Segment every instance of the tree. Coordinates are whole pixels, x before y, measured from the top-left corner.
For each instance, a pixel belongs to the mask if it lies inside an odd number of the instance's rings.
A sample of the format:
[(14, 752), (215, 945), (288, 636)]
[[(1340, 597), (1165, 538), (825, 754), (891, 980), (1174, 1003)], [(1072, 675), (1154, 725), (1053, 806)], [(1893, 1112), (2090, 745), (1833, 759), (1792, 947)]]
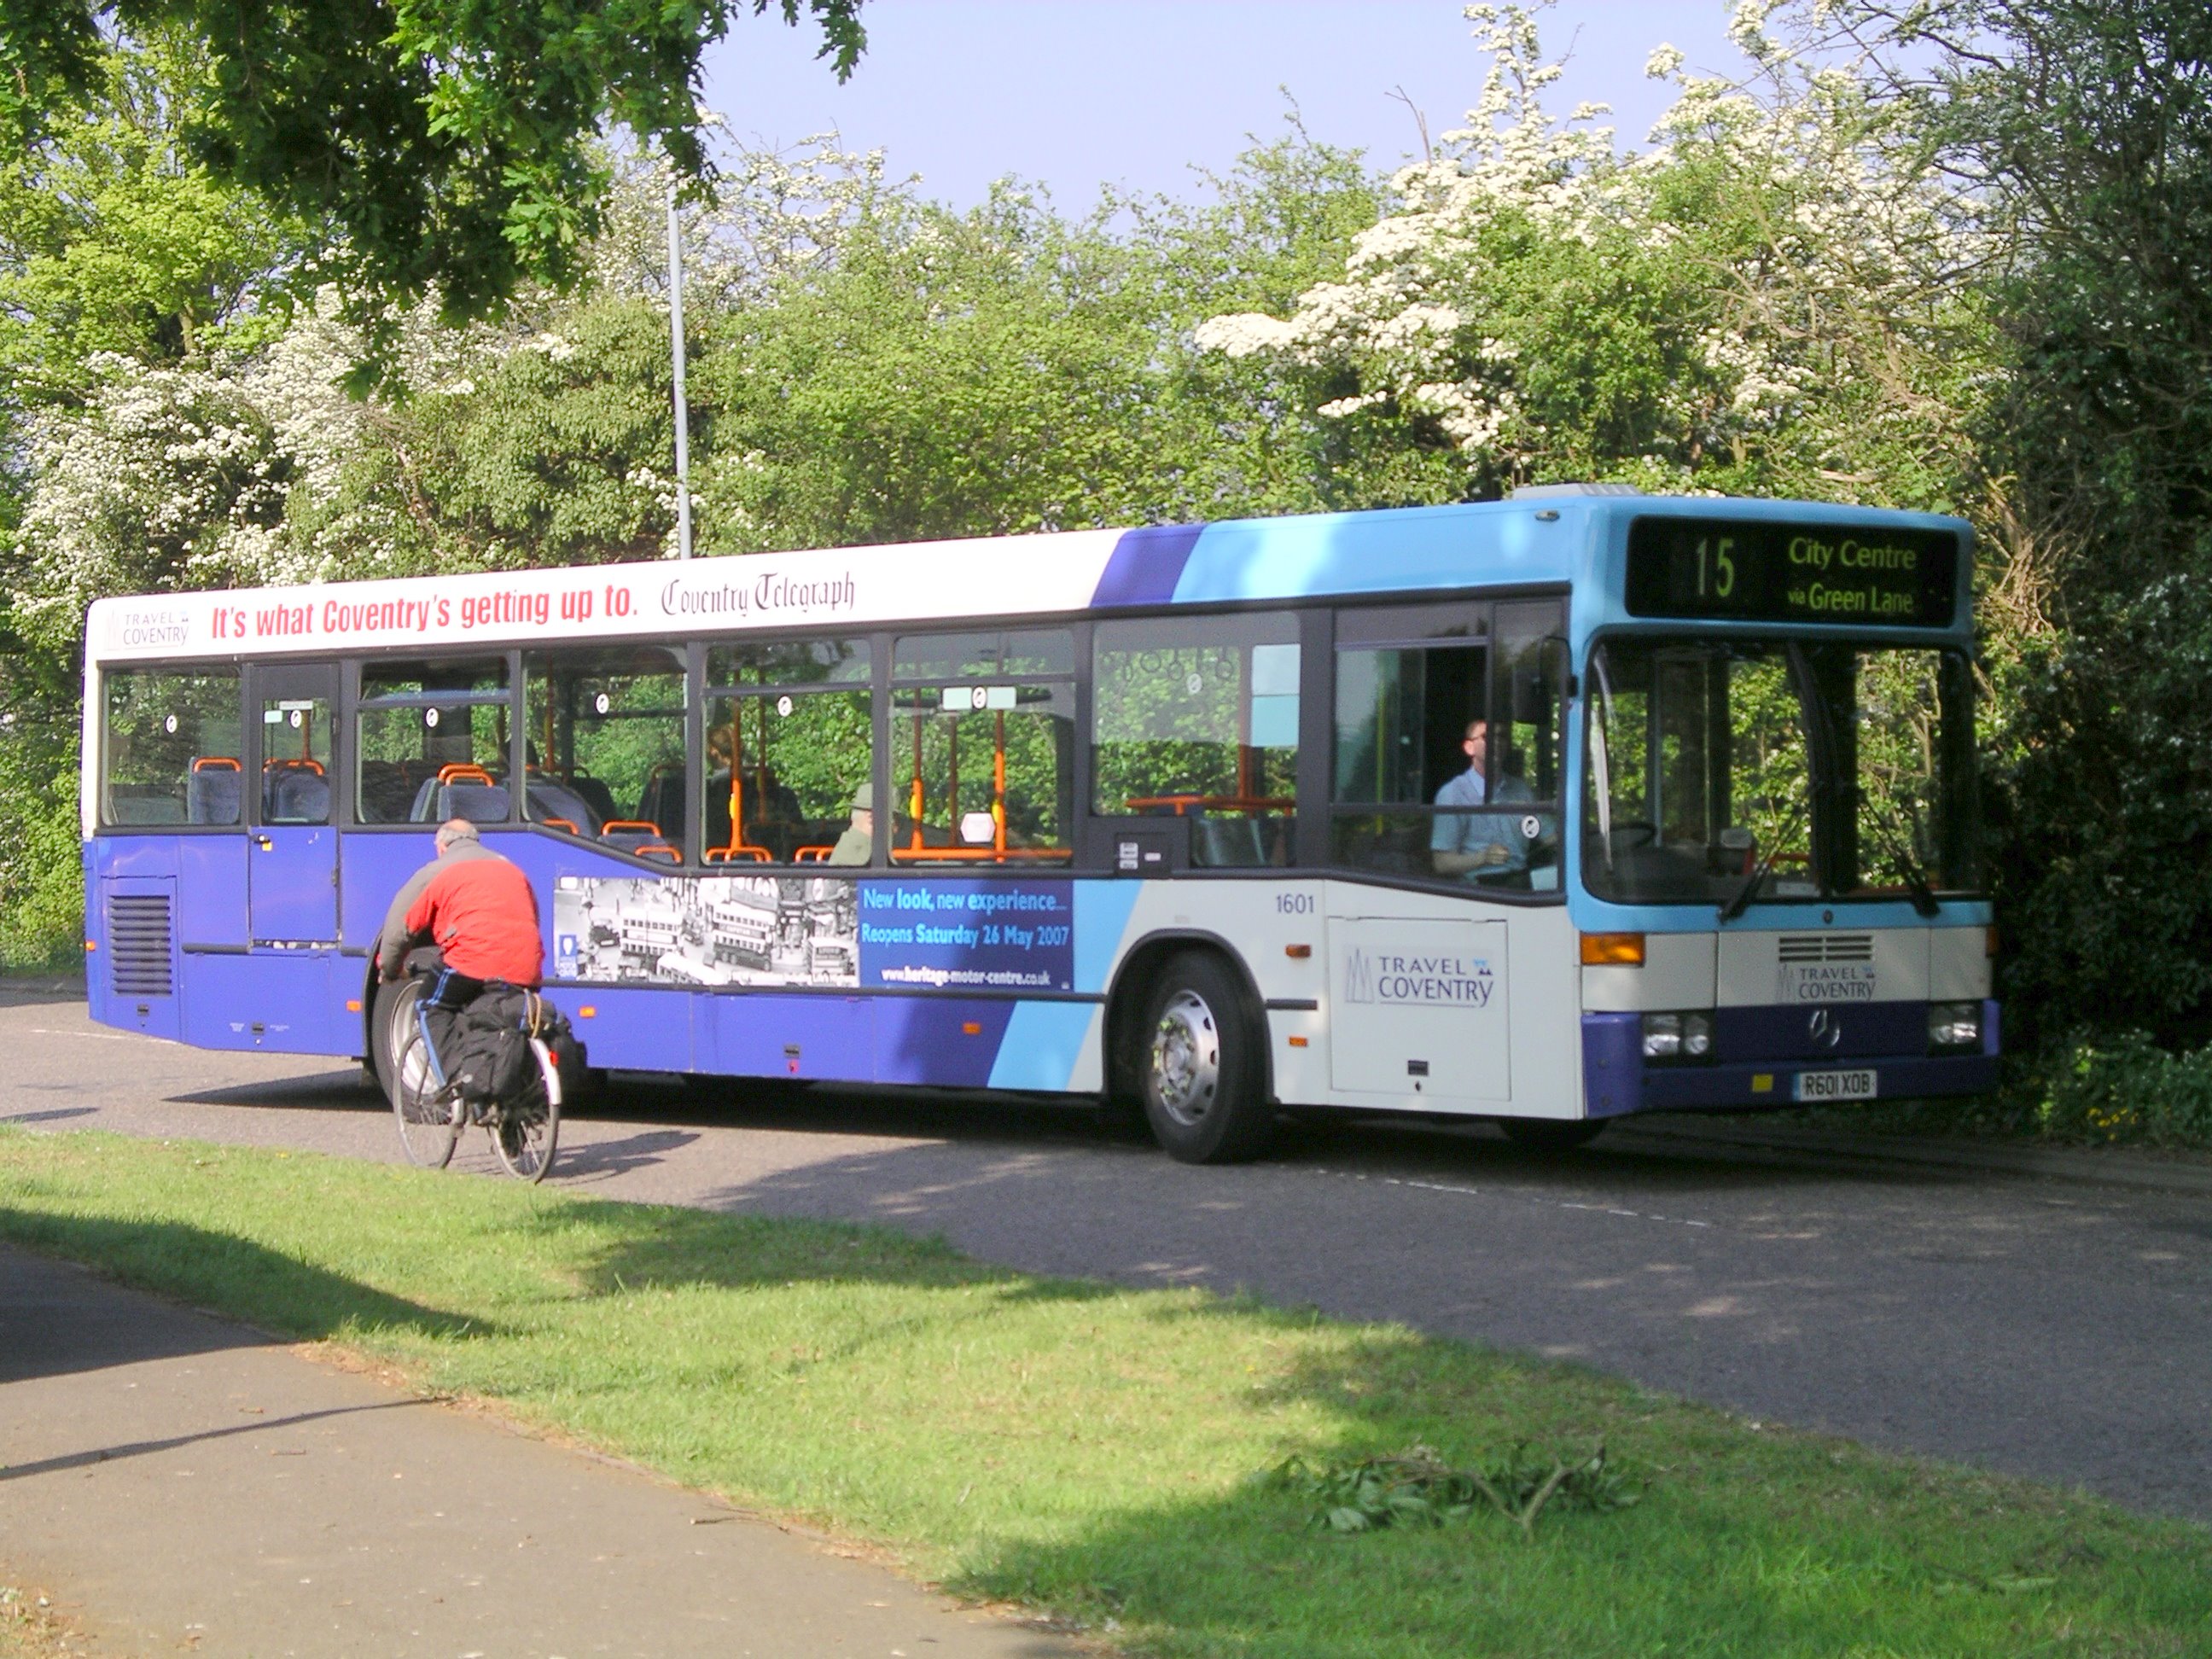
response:
[(2132, 1025), (2178, 1048), (2212, 1040), (2212, 710), (2203, 693), (2212, 656), (2212, 14), (2195, 0), (1942, 0), (1942, 3), (1847, 7), (1845, 21), (1893, 53), (1899, 97), (1928, 109), (1946, 161), (1965, 183), (1992, 252), (1984, 286), (2006, 349), (1996, 396), (1973, 435), (2009, 492), (2016, 609), (2033, 621), (2006, 684), (1992, 801), (2007, 848), (1998, 869), (2009, 1032), (2049, 1044), (2089, 1024)]
[(1808, 62), (1765, 35), (1763, 5), (1739, 5), (1735, 34), (1760, 67), (1751, 87), (1682, 77), (1680, 54), (1662, 47), (1651, 67), (1681, 87), (1648, 153), (1620, 157), (1592, 107), (1557, 122), (1542, 100), (1560, 70), (1543, 61), (1534, 9), (1515, 5), (1468, 7), (1492, 68), (1466, 127), (1444, 135), (1436, 155), (1399, 173), (1389, 211), (1356, 239), (1343, 268), (1302, 294), (1286, 316), (1237, 313), (1209, 320), (1198, 338), (1233, 358), (1270, 356), (1303, 369), (1315, 413), (1337, 427), (1386, 501), (1480, 497), (1534, 479), (1612, 478), (1661, 489), (1708, 488), (1952, 507), (1972, 480), (1963, 426), (1989, 356), (1986, 324), (1956, 281), (1972, 258), (1903, 106), (1884, 105), (1850, 65)]
[[(0, 131), (21, 151), (60, 137), (101, 100), (107, 36), (186, 43), (205, 68), (184, 94), (183, 125), (192, 155), (220, 178), (257, 194), (276, 212), (326, 230), (324, 273), (342, 282), (361, 319), (434, 293), (449, 319), (481, 319), (504, 305), (526, 280), (566, 285), (599, 222), (610, 176), (593, 141), (605, 126), (622, 125), (665, 151), (688, 176), (705, 170), (697, 103), (701, 52), (747, 10), (748, 0), (618, 0), (608, 5), (451, 5), (434, 0), (288, 1), (241, 7), (214, 0), (0, 0)], [(856, 0), (749, 0), (752, 15), (811, 16), (840, 79), (850, 75), (866, 44)]]

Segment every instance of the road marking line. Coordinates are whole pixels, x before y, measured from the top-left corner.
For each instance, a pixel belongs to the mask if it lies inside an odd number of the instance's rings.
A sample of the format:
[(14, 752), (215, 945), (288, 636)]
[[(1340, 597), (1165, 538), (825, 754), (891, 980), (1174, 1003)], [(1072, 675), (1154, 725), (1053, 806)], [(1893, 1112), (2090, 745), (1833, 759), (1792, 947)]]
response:
[(63, 1030), (48, 1028), (23, 1028), (27, 1034), (71, 1036), (96, 1040), (122, 1042), (127, 1042), (145, 1040), (133, 1035)]
[[(1711, 1229), (1716, 1223), (1632, 1211), (1607, 1205), (1531, 1197), (1522, 1191), (1510, 1195), (1520, 1201), (1563, 1209), (1640, 1219), (1688, 1228)], [(1451, 1195), (1483, 1196), (1484, 1189), (1474, 1187), (1381, 1176), (1315, 1165), (1316, 1174)]]

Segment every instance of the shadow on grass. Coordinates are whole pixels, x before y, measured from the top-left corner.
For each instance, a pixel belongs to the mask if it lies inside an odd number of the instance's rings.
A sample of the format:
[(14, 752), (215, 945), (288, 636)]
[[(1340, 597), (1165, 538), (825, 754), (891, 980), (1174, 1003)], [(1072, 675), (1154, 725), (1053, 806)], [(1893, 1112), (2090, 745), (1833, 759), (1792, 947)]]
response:
[[(2045, 1651), (2087, 1654), (2178, 1652), (2203, 1631), (2204, 1574), (2212, 1568), (2212, 1534), (2131, 1519), (2075, 1494), (1868, 1453), (1826, 1436), (1748, 1434), (1716, 1413), (1663, 1401), (1572, 1366), (1534, 1362), (1387, 1331), (1303, 1357), (1253, 1401), (1322, 1406), (1336, 1430), (1300, 1453), (1316, 1463), (1347, 1462), (1426, 1444), (1455, 1468), (1492, 1463), (1516, 1451), (1575, 1460), (1602, 1443), (1638, 1496), (1632, 1507), (1595, 1513), (1553, 1505), (1528, 1538), (1500, 1515), (1346, 1535), (1318, 1523), (1316, 1499), (1250, 1471), (1251, 1479), (1208, 1498), (1120, 1510), (1051, 1535), (981, 1544), (948, 1586), (962, 1595), (1044, 1606), (1096, 1629), (1127, 1631), (1164, 1654), (1322, 1659), (1343, 1655), (1711, 1655)], [(1243, 1315), (1294, 1323), (1296, 1316), (1245, 1308)]]
[[(318, 1340), (354, 1337), (365, 1331), (404, 1332), (446, 1340), (500, 1334), (496, 1328), (385, 1292), (228, 1233), (170, 1221), (118, 1219), (37, 1212), (0, 1205), (0, 1382), (103, 1368), (180, 1354), (283, 1340)], [(100, 1274), (235, 1319), (252, 1319), (255, 1328), (224, 1322), (122, 1290), (88, 1272), (61, 1267), (3, 1246), (75, 1261), (98, 1262)]]

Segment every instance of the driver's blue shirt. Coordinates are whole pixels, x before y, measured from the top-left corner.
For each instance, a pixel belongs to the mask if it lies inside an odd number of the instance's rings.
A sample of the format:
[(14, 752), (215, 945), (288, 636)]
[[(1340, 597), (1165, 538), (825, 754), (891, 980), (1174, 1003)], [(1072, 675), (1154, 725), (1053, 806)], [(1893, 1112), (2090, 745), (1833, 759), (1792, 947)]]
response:
[[(1521, 831), (1519, 817), (1505, 812), (1479, 812), (1468, 810), (1493, 804), (1485, 778), (1478, 768), (1473, 767), (1450, 779), (1437, 791), (1435, 805), (1460, 811), (1438, 812), (1432, 823), (1431, 852), (1474, 854), (1492, 845), (1503, 847), (1508, 855), (1504, 862), (1462, 872), (1465, 879), (1474, 880), (1528, 869), (1528, 839)], [(1535, 797), (1523, 781), (1510, 773), (1501, 778), (1494, 797), (1496, 804), (1532, 802)]]

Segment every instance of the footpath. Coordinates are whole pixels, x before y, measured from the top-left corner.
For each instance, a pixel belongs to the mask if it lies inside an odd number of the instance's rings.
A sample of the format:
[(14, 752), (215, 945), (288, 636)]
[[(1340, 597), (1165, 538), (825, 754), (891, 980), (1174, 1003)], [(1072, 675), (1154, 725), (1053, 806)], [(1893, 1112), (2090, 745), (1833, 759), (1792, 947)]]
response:
[(79, 1267), (0, 1247), (0, 1562), (16, 1582), (42, 1589), (82, 1637), (68, 1650), (100, 1655), (560, 1656), (706, 1655), (799, 1659), (850, 1655), (892, 1659), (1072, 1659), (1088, 1650), (1064, 1638), (951, 1603), (878, 1566), (601, 1457), (533, 1438), (485, 1418), (301, 1356), (264, 1334), (113, 1285)]

